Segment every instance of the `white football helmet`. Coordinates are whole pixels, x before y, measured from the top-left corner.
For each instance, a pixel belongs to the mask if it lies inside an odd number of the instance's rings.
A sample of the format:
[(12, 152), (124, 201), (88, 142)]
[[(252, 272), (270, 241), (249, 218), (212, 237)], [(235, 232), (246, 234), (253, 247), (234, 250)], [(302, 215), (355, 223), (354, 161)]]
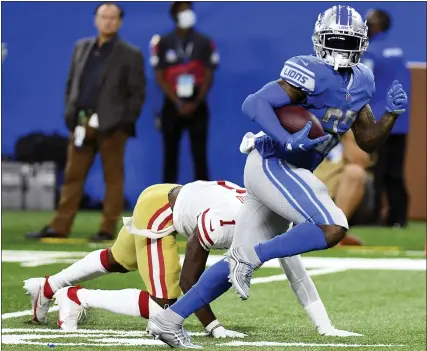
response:
[(317, 57), (321, 58), (325, 63), (334, 67), (334, 69), (350, 67), (358, 64), (369, 43), (367, 34), (368, 30), (367, 24), (356, 10), (348, 6), (337, 5), (330, 8), (320, 14), (316, 22), (312, 39), (314, 47)]

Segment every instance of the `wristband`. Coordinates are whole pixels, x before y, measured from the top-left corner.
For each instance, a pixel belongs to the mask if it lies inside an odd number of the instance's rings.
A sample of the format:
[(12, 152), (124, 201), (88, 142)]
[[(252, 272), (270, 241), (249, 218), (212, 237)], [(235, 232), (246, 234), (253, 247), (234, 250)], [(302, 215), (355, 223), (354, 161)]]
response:
[(213, 331), (219, 327), (223, 327), (222, 326), (218, 320), (214, 320), (214, 321), (209, 324), (209, 325), (205, 327), (205, 330), (210, 334), (212, 334)]

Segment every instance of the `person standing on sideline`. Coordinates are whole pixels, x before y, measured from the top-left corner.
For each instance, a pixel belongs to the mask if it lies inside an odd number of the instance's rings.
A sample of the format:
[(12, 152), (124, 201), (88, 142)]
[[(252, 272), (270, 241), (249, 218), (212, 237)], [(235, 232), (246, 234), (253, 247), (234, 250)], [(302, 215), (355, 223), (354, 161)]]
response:
[[(373, 220), (379, 224), (383, 223), (381, 218), (382, 196), (385, 190), (388, 200), (388, 214), (384, 225), (396, 227), (406, 227), (408, 219), (408, 196), (405, 184), (404, 171), (407, 135), (409, 130), (409, 103), (406, 112), (400, 115), (385, 144), (379, 148), (377, 160), (374, 170), (375, 203), (373, 214)], [(383, 10), (375, 9), (369, 12), (367, 16), (368, 32), (370, 44), (362, 59), (362, 63), (368, 66), (374, 72), (376, 91), (370, 103), (375, 116), (379, 118), (385, 105), (386, 93), (394, 80), (399, 80), (410, 99), (411, 81), (410, 72), (407, 67), (403, 51), (390, 34), (391, 20), (389, 15)]]
[(176, 183), (178, 179), (178, 160), (180, 140), (184, 129), (188, 129), (189, 133), (194, 164), (194, 172), (195, 180), (208, 180), (207, 148), (209, 113), (206, 98), (213, 81), (213, 73), (219, 63), (219, 56), (212, 41), (206, 36), (195, 30), (196, 16), (192, 8), (192, 2), (173, 2), (170, 8), (170, 14), (177, 27), (171, 32), (161, 36), (157, 44), (153, 46), (150, 61), (156, 72), (156, 81), (164, 96), (164, 100), (158, 125), (163, 135), (164, 160), (163, 173), (163, 183)]
[(91, 241), (112, 240), (123, 208), (124, 196), (124, 161), (125, 147), (128, 137), (135, 136), (135, 124), (140, 115), (145, 96), (144, 60), (140, 50), (121, 40), (117, 33), (121, 26), (124, 13), (120, 7), (113, 3), (102, 3), (95, 10), (95, 24), (98, 30), (97, 38), (83, 39), (77, 42), (72, 58), (66, 86), (65, 101), (65, 122), (71, 133), (70, 137), (64, 183), (57, 211), (51, 223), (38, 232), (27, 233), (25, 237), (34, 239), (47, 238), (66, 238), (70, 233), (74, 217), (79, 207), (87, 175), (97, 152), (99, 152), (102, 161), (105, 183), (105, 192), (103, 213), (99, 232), (90, 238)]

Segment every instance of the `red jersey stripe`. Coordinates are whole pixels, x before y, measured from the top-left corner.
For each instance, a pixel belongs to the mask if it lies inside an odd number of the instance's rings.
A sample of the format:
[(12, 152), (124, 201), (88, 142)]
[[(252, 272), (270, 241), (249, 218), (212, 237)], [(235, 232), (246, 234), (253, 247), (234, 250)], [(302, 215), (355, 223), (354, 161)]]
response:
[(166, 210), (170, 207), (169, 203), (166, 204), (157, 210), (154, 214), (150, 219), (147, 226), (147, 229), (152, 229), (152, 226), (155, 220)]

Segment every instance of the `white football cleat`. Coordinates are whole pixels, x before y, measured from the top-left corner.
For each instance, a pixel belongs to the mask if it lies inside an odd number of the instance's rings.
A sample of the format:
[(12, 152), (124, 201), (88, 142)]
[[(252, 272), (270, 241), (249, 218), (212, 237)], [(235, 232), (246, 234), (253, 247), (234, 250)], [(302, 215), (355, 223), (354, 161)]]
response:
[(33, 313), (33, 317), (32, 321), (36, 323), (43, 324), (47, 324), (47, 315), (52, 299), (45, 296), (45, 285), (47, 281), (47, 278), (31, 278), (24, 281), (24, 289), (26, 290), (26, 294), (30, 295)]
[(319, 327), (317, 330), (319, 334), (323, 336), (342, 337), (362, 336), (364, 335), (360, 334), (343, 330), (336, 329), (335, 327), (331, 326), (325, 328)]
[(60, 329), (64, 331), (75, 331), (79, 328), (77, 326), (79, 321), (85, 313), (85, 308), (80, 304), (70, 298), (69, 293), (69, 289), (77, 289), (74, 287), (67, 287), (59, 290), (54, 294), (55, 302), (59, 308), (58, 315), (58, 319), (57, 324)]

